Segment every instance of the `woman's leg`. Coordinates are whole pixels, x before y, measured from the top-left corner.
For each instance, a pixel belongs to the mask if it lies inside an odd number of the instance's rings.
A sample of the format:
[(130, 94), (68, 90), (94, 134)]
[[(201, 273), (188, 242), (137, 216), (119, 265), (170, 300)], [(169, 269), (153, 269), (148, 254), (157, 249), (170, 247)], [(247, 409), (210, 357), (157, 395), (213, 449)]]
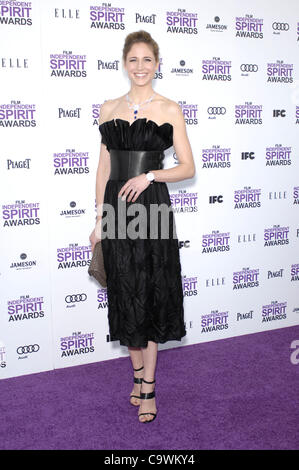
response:
[[(142, 353), (141, 348), (138, 348), (128, 347), (133, 368), (134, 369), (140, 369), (143, 365), (143, 357)], [(141, 385), (139, 384), (135, 384), (134, 382), (134, 386), (131, 395), (135, 395), (139, 396), (140, 394)], [(137, 378), (142, 378), (144, 375), (144, 369), (143, 369), (139, 371), (134, 371), (134, 376)], [(137, 397), (133, 397), (130, 399), (132, 404), (139, 405), (140, 403), (140, 399), (136, 398)]]
[[(158, 344), (149, 340), (147, 348), (141, 348), (143, 359), (144, 369), (143, 373), (143, 377), (146, 381), (151, 382), (155, 379), (155, 373), (157, 360)], [(140, 400), (141, 404), (139, 409), (139, 413), (143, 413), (150, 412), (156, 413), (157, 411), (154, 396), (154, 398), (144, 400)], [(142, 384), (142, 393), (148, 393), (152, 392), (155, 388), (155, 384), (148, 384), (144, 382)], [(153, 416), (149, 414), (147, 415), (143, 415), (138, 419), (141, 421), (152, 420)]]

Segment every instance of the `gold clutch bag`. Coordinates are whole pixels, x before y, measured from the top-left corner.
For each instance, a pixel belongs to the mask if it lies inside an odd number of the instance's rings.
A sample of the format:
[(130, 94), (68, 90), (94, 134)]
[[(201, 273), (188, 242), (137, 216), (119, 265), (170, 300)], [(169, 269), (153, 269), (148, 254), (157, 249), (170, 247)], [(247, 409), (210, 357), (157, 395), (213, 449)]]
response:
[(89, 275), (94, 277), (100, 284), (103, 287), (107, 287), (106, 276), (106, 272), (105, 272), (103, 255), (101, 241), (98, 241), (95, 246), (90, 264), (88, 270)]

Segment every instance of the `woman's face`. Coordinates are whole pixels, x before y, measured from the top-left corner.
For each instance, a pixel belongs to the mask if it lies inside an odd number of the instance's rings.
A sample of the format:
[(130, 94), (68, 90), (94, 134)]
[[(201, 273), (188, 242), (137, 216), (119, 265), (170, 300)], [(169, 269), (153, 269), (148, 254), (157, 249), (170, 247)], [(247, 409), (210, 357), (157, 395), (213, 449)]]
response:
[(152, 49), (146, 44), (141, 42), (139, 43), (135, 43), (128, 52), (124, 66), (132, 83), (139, 85), (145, 85), (150, 82), (151, 82), (155, 75), (156, 70), (158, 69), (159, 63), (155, 61), (155, 58)]

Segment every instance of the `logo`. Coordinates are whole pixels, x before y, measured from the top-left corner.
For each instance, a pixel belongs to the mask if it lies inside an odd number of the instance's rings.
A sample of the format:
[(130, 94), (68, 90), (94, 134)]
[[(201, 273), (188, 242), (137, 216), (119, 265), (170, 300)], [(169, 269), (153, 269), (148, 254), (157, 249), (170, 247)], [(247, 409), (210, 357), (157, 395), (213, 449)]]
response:
[(179, 248), (186, 247), (184, 248), (189, 248), (190, 246), (190, 241), (188, 240), (184, 241), (179, 241)]
[(241, 155), (241, 159), (243, 160), (247, 160), (248, 158), (250, 159), (254, 159), (255, 157), (255, 153), (253, 152), (242, 152)]
[(78, 209), (80, 208), (75, 209), (77, 204), (76, 203), (75, 201), (71, 201), (69, 205), (71, 208), (72, 209), (62, 210), (61, 210), (60, 214), (61, 216), (72, 217), (77, 217), (81, 215), (84, 215), (86, 210), (84, 209)]
[(17, 70), (22, 68), (27, 69), (28, 67), (28, 59), (26, 58), (1, 58), (0, 67), (2, 68), (6, 68), (15, 69)]
[(226, 112), (226, 108), (224, 107), (209, 107), (207, 110), (209, 115), (224, 115)]
[(66, 303), (70, 303), (81, 302), (85, 301), (87, 299), (87, 295), (84, 293), (80, 294), (67, 295), (65, 298)]
[(193, 74), (193, 69), (191, 68), (186, 68), (184, 67), (186, 63), (184, 59), (181, 59), (179, 63), (180, 67), (178, 68), (172, 68), (171, 73), (175, 73), (178, 76), (188, 76), (189, 74)]
[(58, 118), (80, 118), (80, 116), (81, 108), (77, 107), (79, 108), (69, 109), (58, 108)]
[(272, 24), (272, 28), (276, 31), (288, 31), (289, 29), (289, 24), (287, 23), (283, 23), (275, 22)]
[(220, 18), (219, 16), (215, 16), (214, 19), (215, 24), (211, 23), (210, 23), (206, 25), (206, 29), (210, 30), (212, 32), (222, 32), (226, 30), (227, 30), (227, 25), (223, 24), (220, 24)]
[(41, 347), (37, 344), (33, 344), (35, 345), (23, 346), (19, 346), (16, 351), (19, 355), (32, 353), (34, 352), (38, 352), (40, 348)]
[(67, 9), (61, 8), (63, 9), (55, 8), (54, 9), (54, 16), (55, 18), (70, 19), (79, 19), (79, 10), (77, 9), (73, 11), (71, 9)]
[(242, 72), (257, 72), (258, 70), (258, 65), (256, 64), (241, 64), (240, 68)]
[(29, 163), (31, 160), (31, 158), (27, 158), (27, 159), (19, 161), (13, 161), (9, 159), (7, 159), (7, 168), (8, 170), (11, 169), (21, 168), (30, 169)]
[(152, 14), (152, 15), (145, 16), (141, 14), (135, 13), (135, 22), (137, 23), (141, 22), (142, 23), (150, 23), (155, 24), (155, 20), (157, 15), (156, 14)]
[(183, 9), (178, 8), (177, 11), (166, 11), (166, 17), (167, 33), (171, 33), (178, 34), (180, 33), (185, 34), (198, 34), (198, 13), (187, 11)]
[(273, 117), (280, 117), (278, 116), (285, 117), (286, 115), (286, 111), (284, 110), (273, 110)]
[(213, 204), (217, 202), (222, 203), (223, 201), (223, 195), (219, 195), (217, 196), (210, 196), (209, 199), (209, 203)]

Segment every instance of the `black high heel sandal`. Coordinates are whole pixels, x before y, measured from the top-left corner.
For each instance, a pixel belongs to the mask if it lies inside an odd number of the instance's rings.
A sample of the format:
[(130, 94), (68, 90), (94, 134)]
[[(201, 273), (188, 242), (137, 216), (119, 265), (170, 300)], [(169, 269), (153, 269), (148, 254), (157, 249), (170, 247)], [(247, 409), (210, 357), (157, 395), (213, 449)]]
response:
[[(140, 399), (142, 397), (135, 395), (130, 395), (130, 404), (132, 404), (134, 406), (140, 406), (139, 404), (135, 404), (131, 402), (131, 397), (132, 397)], [(134, 383), (138, 384), (142, 384), (142, 380), (144, 379), (140, 378), (136, 378), (134, 375)], [(136, 369), (133, 368), (134, 371), (139, 371), (143, 369), (144, 367), (145, 366), (140, 367), (142, 368)]]
[[(155, 391), (151, 391), (153, 392), (145, 393), (141, 392), (140, 394), (140, 398), (143, 399), (150, 399), (155, 397)], [(143, 423), (153, 422), (157, 415), (157, 413), (149, 412), (145, 412), (147, 413), (139, 413), (138, 416), (139, 417), (142, 415), (152, 415), (154, 416), (153, 419), (149, 420), (142, 421), (138, 420)], [(155, 381), (154, 379), (152, 382), (147, 382), (146, 380), (142, 379), (140, 379), (144, 382), (148, 384), (152, 384), (156, 382)]]

